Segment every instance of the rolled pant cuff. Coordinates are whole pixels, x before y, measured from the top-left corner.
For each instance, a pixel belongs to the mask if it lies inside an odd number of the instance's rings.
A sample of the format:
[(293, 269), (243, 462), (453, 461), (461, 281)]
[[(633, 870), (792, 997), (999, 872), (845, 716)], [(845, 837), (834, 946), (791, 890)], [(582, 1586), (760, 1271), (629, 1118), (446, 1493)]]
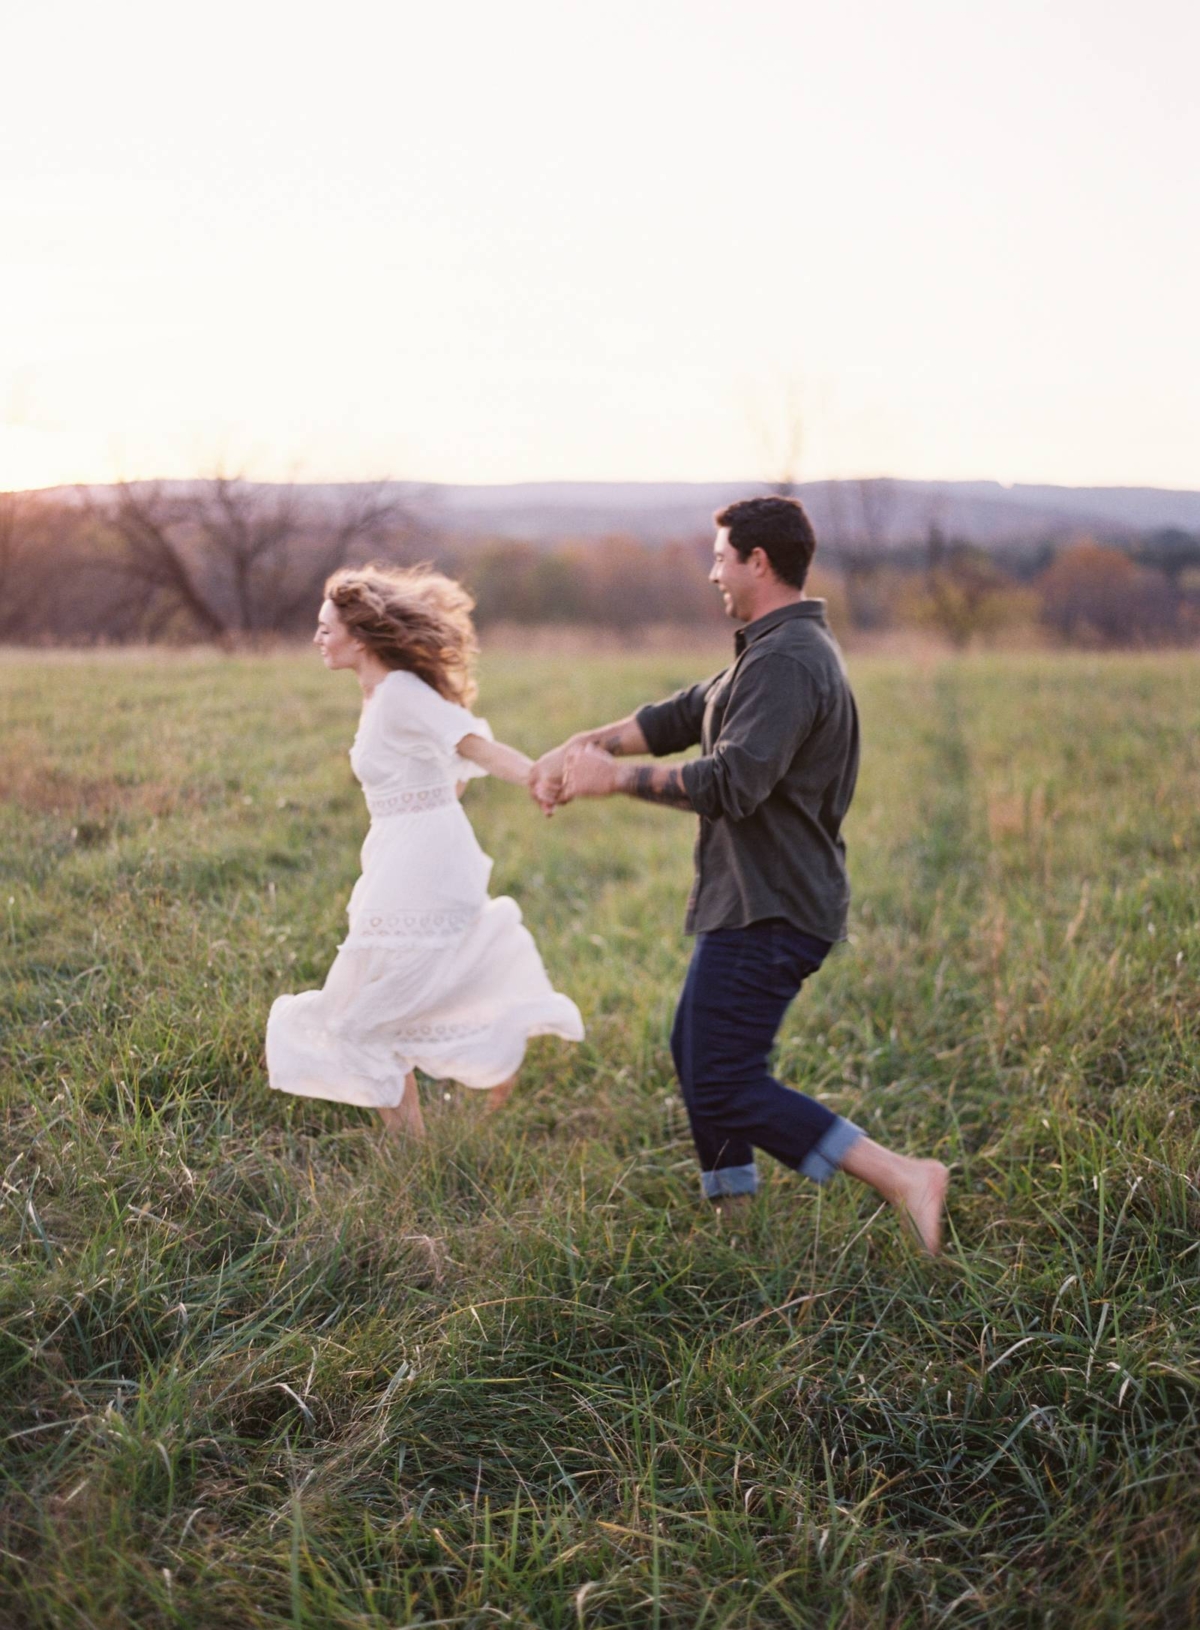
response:
[(805, 1157), (798, 1169), (801, 1174), (819, 1183), (823, 1183), (836, 1173), (849, 1150), (864, 1134), (855, 1124), (841, 1117), (837, 1117), (821, 1139)]
[(710, 1200), (715, 1200), (723, 1197), (756, 1193), (758, 1186), (758, 1174), (756, 1164), (752, 1163), (747, 1165), (733, 1166), (700, 1173), (704, 1196)]

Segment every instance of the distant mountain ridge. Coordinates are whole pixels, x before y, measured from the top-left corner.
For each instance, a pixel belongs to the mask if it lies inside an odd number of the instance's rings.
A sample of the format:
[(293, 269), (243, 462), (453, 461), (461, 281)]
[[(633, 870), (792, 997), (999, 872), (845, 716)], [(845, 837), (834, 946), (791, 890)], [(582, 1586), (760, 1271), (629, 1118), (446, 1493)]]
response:
[[(1200, 492), (1145, 488), (1078, 488), (1032, 485), (1003, 486), (995, 482), (929, 482), (878, 480), (802, 482), (793, 489), (808, 510), (820, 538), (833, 546), (863, 541), (895, 546), (925, 537), (933, 524), (949, 535), (992, 546), (1061, 538), (1085, 532), (1112, 539), (1169, 528), (1200, 532)], [(736, 498), (772, 490), (759, 481), (713, 483), (549, 483), (427, 489), (429, 499), (415, 498), (421, 511), (450, 530), (473, 535), (491, 533), (541, 544), (569, 536), (584, 539), (627, 531), (655, 542), (708, 532), (713, 511)]]
[[(809, 511), (821, 543), (834, 550), (855, 545), (895, 546), (923, 539), (935, 524), (945, 535), (996, 548), (1062, 541), (1085, 533), (1114, 542), (1170, 528), (1200, 534), (1200, 491), (1131, 487), (1074, 487), (977, 481), (932, 482), (879, 478), (799, 483), (793, 490)], [(488, 485), (390, 483), (415, 517), (430, 531), (463, 539), (502, 538), (545, 546), (571, 539), (583, 542), (617, 534), (631, 534), (651, 544), (690, 538), (709, 532), (713, 511), (734, 499), (773, 490), (761, 481), (699, 483), (547, 482)], [(316, 501), (356, 483), (305, 483)], [(169, 482), (162, 485), (187, 491), (196, 482)]]

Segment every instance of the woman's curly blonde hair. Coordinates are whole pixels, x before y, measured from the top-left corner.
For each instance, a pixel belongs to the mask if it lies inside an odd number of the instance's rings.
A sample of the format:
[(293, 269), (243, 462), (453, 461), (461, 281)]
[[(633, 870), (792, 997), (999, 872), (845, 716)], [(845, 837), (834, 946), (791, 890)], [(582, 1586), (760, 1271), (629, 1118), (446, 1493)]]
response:
[(389, 668), (410, 671), (449, 700), (469, 707), (476, 698), (475, 666), (479, 648), (471, 614), (475, 602), (463, 585), (425, 565), (403, 568), (375, 564), (343, 568), (333, 573), (325, 583), (325, 597), (333, 603), (347, 629)]

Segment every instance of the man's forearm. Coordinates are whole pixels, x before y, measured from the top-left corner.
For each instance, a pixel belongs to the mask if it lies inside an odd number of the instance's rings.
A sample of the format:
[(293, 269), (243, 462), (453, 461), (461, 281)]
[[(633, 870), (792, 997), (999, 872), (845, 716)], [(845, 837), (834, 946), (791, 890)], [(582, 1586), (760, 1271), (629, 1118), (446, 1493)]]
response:
[(616, 778), (617, 790), (645, 801), (694, 813), (694, 806), (685, 786), (681, 767), (650, 764), (620, 765)]
[(614, 756), (629, 756), (646, 752), (650, 749), (634, 714), (625, 718), (572, 736), (568, 745), (595, 745)]

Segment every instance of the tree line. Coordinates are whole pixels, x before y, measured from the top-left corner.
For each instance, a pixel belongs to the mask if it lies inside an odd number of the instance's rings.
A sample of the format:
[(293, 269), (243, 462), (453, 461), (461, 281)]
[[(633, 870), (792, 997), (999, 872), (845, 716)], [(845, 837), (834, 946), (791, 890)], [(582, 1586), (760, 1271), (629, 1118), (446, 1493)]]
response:
[[(627, 535), (544, 547), (508, 540), (461, 540), (434, 530), (401, 502), (387, 483), (314, 490), (221, 478), (188, 484), (132, 484), (70, 494), (0, 494), (0, 642), (70, 644), (210, 641), (228, 647), (309, 633), (324, 580), (335, 567), (374, 559), (406, 564), (425, 559), (463, 579), (475, 594), (480, 625), (566, 625), (615, 631), (632, 638), (655, 624), (717, 629), (725, 623), (718, 598), (706, 581), (712, 540), (706, 535), (658, 546)], [(1085, 539), (991, 552), (929, 526), (926, 536), (903, 546), (837, 535), (822, 542), (811, 588), (828, 597), (833, 624), (841, 633), (926, 628), (958, 646), (1033, 629), (1064, 643), (1108, 647), (1190, 642), (1200, 638), (1200, 535), (1168, 530), (1114, 543)]]

